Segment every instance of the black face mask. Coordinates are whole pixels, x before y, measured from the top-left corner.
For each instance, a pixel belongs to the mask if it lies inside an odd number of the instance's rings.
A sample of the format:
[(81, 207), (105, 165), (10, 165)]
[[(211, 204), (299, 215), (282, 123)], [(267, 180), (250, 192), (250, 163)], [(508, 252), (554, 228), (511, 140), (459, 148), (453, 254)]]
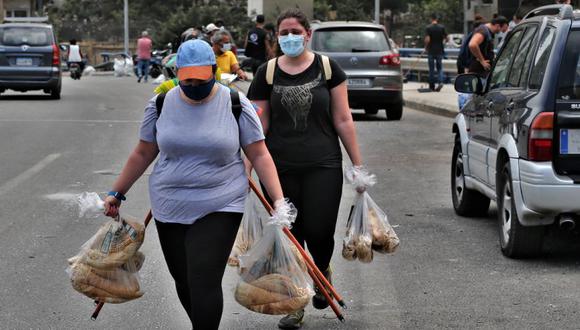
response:
[(209, 82), (195, 86), (189, 85), (184, 85), (179, 81), (179, 85), (184, 94), (189, 98), (193, 100), (199, 101), (209, 96), (213, 87), (215, 83), (215, 78), (212, 78)]

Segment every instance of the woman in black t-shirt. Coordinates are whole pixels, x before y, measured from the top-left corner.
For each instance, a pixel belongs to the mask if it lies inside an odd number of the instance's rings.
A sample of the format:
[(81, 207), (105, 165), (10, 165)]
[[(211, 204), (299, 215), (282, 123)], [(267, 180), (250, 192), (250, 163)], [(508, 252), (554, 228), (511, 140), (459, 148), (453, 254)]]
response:
[[(330, 262), (334, 247), (334, 236), (343, 183), (342, 158), (339, 139), (343, 144), (354, 166), (361, 166), (362, 162), (353, 121), (348, 102), (345, 72), (334, 61), (330, 60), (331, 78), (327, 80), (321, 57), (304, 48), (311, 35), (308, 20), (302, 12), (296, 9), (288, 9), (280, 15), (277, 22), (279, 46), (284, 54), (276, 59), (273, 81), (269, 82), (266, 77), (268, 63), (263, 64), (258, 70), (249, 90), (248, 97), (264, 110), (260, 116), (266, 137), (266, 143), (276, 165), (284, 193), (298, 209), (298, 217), (291, 230), (301, 245), (306, 244), (316, 264), (330, 281)], [(283, 329), (298, 329), (303, 322), (304, 310), (282, 318), (278, 326)], [(316, 290), (312, 305), (320, 310), (329, 306), (323, 295)]]

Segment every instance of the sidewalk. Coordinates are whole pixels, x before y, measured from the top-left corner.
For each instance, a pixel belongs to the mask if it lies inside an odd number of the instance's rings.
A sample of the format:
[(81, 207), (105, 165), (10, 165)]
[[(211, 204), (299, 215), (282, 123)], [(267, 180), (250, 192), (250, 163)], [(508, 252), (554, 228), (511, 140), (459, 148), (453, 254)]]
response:
[(458, 104), (457, 95), (452, 84), (445, 84), (443, 88), (440, 92), (433, 92), (421, 93), (417, 90), (420, 88), (428, 88), (428, 83), (408, 82), (403, 85), (403, 97), (406, 106), (413, 109), (449, 117), (455, 117), (458, 113)]

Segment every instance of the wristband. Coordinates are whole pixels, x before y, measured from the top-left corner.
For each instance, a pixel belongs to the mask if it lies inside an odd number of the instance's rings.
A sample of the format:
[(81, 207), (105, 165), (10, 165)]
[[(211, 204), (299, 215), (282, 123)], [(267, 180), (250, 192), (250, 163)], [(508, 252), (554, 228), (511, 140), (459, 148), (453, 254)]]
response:
[(126, 200), (126, 198), (122, 193), (114, 191), (110, 191), (106, 194), (109, 196), (112, 196), (116, 198), (117, 200), (124, 201)]

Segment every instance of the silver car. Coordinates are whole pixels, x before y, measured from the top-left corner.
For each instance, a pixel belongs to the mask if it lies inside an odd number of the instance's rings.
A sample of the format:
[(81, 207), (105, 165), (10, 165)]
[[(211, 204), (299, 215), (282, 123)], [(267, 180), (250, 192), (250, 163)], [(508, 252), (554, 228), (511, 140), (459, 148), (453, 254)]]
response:
[(351, 108), (363, 108), (367, 114), (376, 114), (379, 109), (386, 109), (387, 118), (391, 120), (401, 120), (403, 107), (402, 87), (403, 83), (399, 55), (394, 49), (383, 26), (366, 22), (347, 22), (335, 21), (331, 22), (313, 23), (312, 28), (312, 37), (309, 43), (310, 49), (318, 53), (326, 55), (336, 61), (346, 73), (348, 80), (348, 97)]

